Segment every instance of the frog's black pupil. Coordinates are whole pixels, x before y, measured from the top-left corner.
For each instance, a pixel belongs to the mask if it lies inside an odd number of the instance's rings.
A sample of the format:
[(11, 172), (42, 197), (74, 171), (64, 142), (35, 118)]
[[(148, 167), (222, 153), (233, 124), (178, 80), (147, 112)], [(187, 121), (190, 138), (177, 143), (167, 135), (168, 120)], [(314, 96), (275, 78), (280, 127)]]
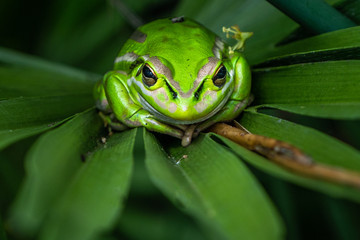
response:
[(226, 69), (223, 65), (219, 70), (216, 75), (216, 78), (224, 78), (226, 74)]
[(143, 71), (144, 76), (148, 78), (151, 78), (156, 79), (155, 75), (153, 73), (148, 66), (144, 66)]

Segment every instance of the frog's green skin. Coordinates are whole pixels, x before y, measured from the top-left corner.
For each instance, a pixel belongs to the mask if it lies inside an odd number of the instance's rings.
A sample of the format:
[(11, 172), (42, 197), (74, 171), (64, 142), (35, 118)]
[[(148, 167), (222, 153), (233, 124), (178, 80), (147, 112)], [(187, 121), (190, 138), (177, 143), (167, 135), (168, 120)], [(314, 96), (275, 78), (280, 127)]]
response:
[[(139, 27), (124, 45), (115, 61), (114, 70), (107, 73), (103, 79), (95, 87), (95, 96), (98, 108), (102, 113), (103, 118), (115, 129), (122, 130), (128, 127), (136, 127), (143, 126), (149, 130), (166, 134), (183, 139), (183, 145), (189, 145), (191, 137), (213, 124), (220, 121), (228, 121), (234, 119), (248, 105), (251, 83), (251, 76), (249, 66), (241, 53), (237, 52), (229, 54), (228, 46), (212, 32), (198, 23), (188, 18), (175, 18), (173, 19), (160, 19)], [(144, 83), (146, 79), (144, 71), (144, 65), (151, 68), (157, 79), (155, 84), (150, 87)], [(227, 69), (223, 86), (216, 86), (213, 81), (222, 65)]]

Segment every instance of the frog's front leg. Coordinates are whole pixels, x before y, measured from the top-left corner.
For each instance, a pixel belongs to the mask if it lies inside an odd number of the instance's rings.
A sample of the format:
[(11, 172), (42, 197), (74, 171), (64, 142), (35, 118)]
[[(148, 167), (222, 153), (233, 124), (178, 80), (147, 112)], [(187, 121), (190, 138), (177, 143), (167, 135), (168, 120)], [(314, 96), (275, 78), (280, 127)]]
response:
[(104, 82), (104, 86), (108, 101), (117, 119), (125, 125), (129, 127), (136, 127), (143, 126), (149, 130), (173, 136), (181, 139), (183, 135), (183, 131), (174, 127), (161, 122), (154, 118), (152, 114), (145, 110), (139, 105), (134, 102), (129, 93), (129, 89), (127, 87), (124, 83), (128, 77), (120, 72), (112, 71), (105, 76)]
[(102, 119), (106, 128), (108, 126), (112, 129), (118, 131), (122, 131), (128, 128), (128, 127), (118, 121), (113, 113), (106, 96), (103, 84), (103, 80), (97, 82), (94, 88), (94, 97), (96, 100), (96, 107), (99, 111), (99, 115)]

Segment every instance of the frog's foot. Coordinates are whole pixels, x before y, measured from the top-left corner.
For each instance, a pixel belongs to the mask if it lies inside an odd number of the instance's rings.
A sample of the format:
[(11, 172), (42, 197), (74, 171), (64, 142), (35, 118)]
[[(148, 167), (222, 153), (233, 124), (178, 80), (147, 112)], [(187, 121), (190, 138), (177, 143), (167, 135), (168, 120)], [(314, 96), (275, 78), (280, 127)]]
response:
[(187, 127), (184, 132), (184, 136), (182, 137), (182, 141), (181, 143), (183, 147), (188, 147), (186, 146), (190, 145), (192, 139), (194, 135), (194, 132), (197, 126), (197, 125), (194, 124), (192, 125), (187, 126)]
[(149, 117), (142, 121), (142, 125), (149, 130), (169, 135), (177, 138), (182, 139), (184, 135), (184, 133), (182, 130), (163, 123), (157, 120), (152, 117)]
[(158, 132), (160, 133), (169, 135), (177, 138), (182, 139), (183, 135), (184, 135), (184, 131), (180, 129), (175, 126), (169, 125), (165, 123), (159, 121), (153, 117), (150, 113), (143, 109), (140, 109), (130, 117), (126, 118), (122, 121), (126, 126), (131, 127), (139, 127), (143, 126), (144, 127), (150, 131)]
[(115, 114), (104, 114), (103, 112), (99, 112), (99, 116), (101, 117), (104, 122), (105, 127), (109, 126), (112, 130), (119, 131), (123, 131), (129, 128), (125, 125), (119, 122), (114, 115)]
[[(239, 27), (235, 25), (229, 28), (223, 27), (223, 32), (226, 33), (226, 37), (229, 38), (231, 38), (230, 37), (237, 40), (237, 42), (233, 47), (229, 46), (229, 54), (233, 54), (236, 50), (242, 50), (244, 46), (246, 40), (252, 36), (254, 34), (251, 32), (242, 32), (239, 28)], [(230, 34), (234, 34), (231, 36), (230, 35)]]

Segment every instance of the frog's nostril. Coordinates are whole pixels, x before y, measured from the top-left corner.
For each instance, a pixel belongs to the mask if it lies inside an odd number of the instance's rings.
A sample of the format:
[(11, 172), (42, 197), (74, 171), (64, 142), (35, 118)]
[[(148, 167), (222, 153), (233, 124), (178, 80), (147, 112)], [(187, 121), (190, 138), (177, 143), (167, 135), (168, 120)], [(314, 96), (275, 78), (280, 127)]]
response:
[(198, 100), (199, 100), (200, 94), (203, 88), (203, 86), (204, 82), (201, 83), (201, 84), (196, 91), (195, 90), (194, 97)]

